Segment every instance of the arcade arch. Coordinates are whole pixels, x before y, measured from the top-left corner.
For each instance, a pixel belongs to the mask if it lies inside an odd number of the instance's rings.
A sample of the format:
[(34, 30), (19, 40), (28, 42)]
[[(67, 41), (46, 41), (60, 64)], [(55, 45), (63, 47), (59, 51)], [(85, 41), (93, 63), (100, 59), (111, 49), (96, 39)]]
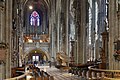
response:
[(26, 64), (28, 62), (39, 61), (49, 61), (50, 59), (50, 55), (47, 50), (39, 48), (31, 48), (27, 50), (24, 56), (24, 60)]

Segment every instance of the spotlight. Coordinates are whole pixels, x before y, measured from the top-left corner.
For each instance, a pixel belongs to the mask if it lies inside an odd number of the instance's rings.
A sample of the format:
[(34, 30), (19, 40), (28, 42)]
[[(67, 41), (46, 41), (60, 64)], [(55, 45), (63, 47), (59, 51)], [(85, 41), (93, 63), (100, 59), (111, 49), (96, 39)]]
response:
[(32, 8), (33, 10), (33, 6), (29, 6), (30, 11)]

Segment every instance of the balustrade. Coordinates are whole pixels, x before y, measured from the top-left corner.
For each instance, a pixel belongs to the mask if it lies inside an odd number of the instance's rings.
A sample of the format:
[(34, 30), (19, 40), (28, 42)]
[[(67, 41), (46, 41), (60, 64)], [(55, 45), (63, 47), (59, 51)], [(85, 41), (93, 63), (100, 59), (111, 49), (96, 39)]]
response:
[[(118, 79), (119, 78), (120, 80), (120, 70), (112, 70), (98, 69), (90, 67), (89, 68), (90, 71), (98, 74), (99, 72), (99, 76), (95, 76), (96, 78), (100, 77), (98, 78), (104, 79), (102, 78), (108, 79), (106, 78), (111, 79)], [(91, 78), (92, 78), (92, 77), (91, 76)]]
[(89, 64), (80, 64), (82, 65), (79, 65), (75, 66), (77, 65), (73, 66), (72, 64), (72, 67), (69, 71), (69, 73), (71, 73), (75, 75), (78, 75), (78, 77), (82, 77), (88, 80), (120, 80), (120, 70), (112, 70), (100, 69), (99, 66), (100, 65), (92, 64), (87, 65)]

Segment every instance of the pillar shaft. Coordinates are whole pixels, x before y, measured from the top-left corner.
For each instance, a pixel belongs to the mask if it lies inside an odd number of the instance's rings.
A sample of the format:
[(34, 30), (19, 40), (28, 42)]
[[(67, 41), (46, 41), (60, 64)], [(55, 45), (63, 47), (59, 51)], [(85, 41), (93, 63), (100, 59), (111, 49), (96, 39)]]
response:
[(12, 31), (11, 33), (12, 29), (12, 1), (6, 0), (6, 5), (5, 18), (6, 22), (5, 23), (5, 42), (10, 44), (9, 45), (8, 47), (10, 48), (7, 49), (6, 60), (6, 78), (12, 77), (11, 76), (11, 35)]

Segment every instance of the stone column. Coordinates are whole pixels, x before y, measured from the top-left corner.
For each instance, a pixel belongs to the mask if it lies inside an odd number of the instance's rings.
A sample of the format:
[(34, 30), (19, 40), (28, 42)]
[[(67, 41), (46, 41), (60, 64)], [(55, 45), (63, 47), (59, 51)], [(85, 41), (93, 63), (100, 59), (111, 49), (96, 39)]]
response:
[(57, 26), (57, 52), (61, 51), (60, 50), (60, 40), (61, 42), (60, 37), (60, 23), (61, 25), (60, 20), (61, 7), (61, 0), (58, 0), (56, 3), (56, 15), (57, 19), (56, 17), (57, 24), (56, 22)]
[[(116, 22), (118, 22), (117, 25), (118, 23), (117, 30), (118, 38), (120, 41), (120, 12), (119, 10), (117, 14), (118, 21)], [(118, 64), (118, 69), (120, 69), (120, 61), (116, 64)]]
[[(108, 42), (109, 46), (109, 49), (108, 47), (109, 53), (109, 69), (114, 69), (114, 65), (117, 65), (113, 63), (116, 63), (113, 61), (115, 61), (113, 56), (114, 50), (114, 43), (115, 33), (115, 29), (116, 23), (115, 25), (116, 18), (115, 20), (116, 16), (115, 15), (116, 11), (115, 13), (115, 8), (116, 4), (115, 6), (116, 0), (109, 0), (109, 44)], [(114, 21), (114, 22), (113, 23), (113, 21)]]
[[(1, 2), (1, 4), (3, 3), (3, 5), (1, 5), (0, 4), (0, 44), (1, 42), (5, 42), (4, 38), (5, 40), (4, 35), (4, 26), (5, 28), (4, 24), (5, 20), (4, 22), (5, 19), (4, 14), (5, 10), (4, 12), (5, 7), (4, 9), (4, 3), (5, 2)], [(0, 61), (0, 80), (6, 79), (5, 78), (5, 61), (3, 62), (4, 61)]]
[(69, 6), (70, 0), (67, 0), (66, 3), (66, 41), (65, 39), (66, 43), (66, 53), (68, 56), (68, 46), (69, 40), (68, 42), (69, 35), (68, 34), (68, 30), (69, 22), (68, 24), (69, 20), (69, 8), (70, 4)]
[(61, 51), (66, 52), (66, 47), (65, 49), (66, 45), (66, 7), (65, 9), (66, 5), (66, 1), (62, 1), (61, 4)]
[(86, 59), (85, 56), (85, 35), (86, 21), (86, 0), (76, 0), (74, 1), (75, 15), (75, 21), (76, 25), (75, 23), (76, 27), (76, 33), (77, 45), (76, 43), (77, 47), (77, 52), (78, 56), (76, 57), (79, 58), (75, 60), (78, 60), (78, 63), (84, 63)]
[(9, 44), (8, 48), (9, 46), (9, 49), (7, 49), (6, 60), (6, 78), (12, 77), (11, 76), (11, 37), (12, 33), (11, 35), (12, 31), (11, 33), (12, 29), (12, 1), (6, 0), (6, 5), (5, 18), (6, 22), (5, 20), (5, 42)]
[(92, 25), (91, 30), (91, 44), (92, 50), (91, 48), (92, 53), (91, 51), (92, 57), (91, 55), (93, 61), (95, 58), (95, 0), (93, 0), (92, 3), (92, 10), (91, 8), (92, 12), (92, 23), (91, 27)]
[(3, 27), (2, 24), (2, 9), (1, 11), (2, 7), (0, 7), (0, 42), (2, 42), (2, 36), (3, 38), (2, 33), (3, 29), (1, 28)]
[(44, 16), (43, 14), (43, 28), (42, 32), (45, 32), (46, 24), (46, 15), (45, 17), (46, 13), (44, 12), (43, 11)]
[[(75, 45), (77, 49), (76, 49), (77, 52), (76, 52), (78, 54), (78, 56), (75, 56), (75, 59), (78, 60), (77, 63), (83, 63), (83, 52), (82, 52), (83, 50), (82, 49), (83, 46), (82, 46), (82, 42), (81, 39), (83, 38), (81, 36), (82, 34), (81, 34), (81, 26), (80, 23), (81, 23), (81, 5), (82, 4), (81, 1), (78, 1), (78, 0), (74, 0), (74, 2), (73, 2), (73, 7), (75, 9), (75, 12), (74, 13), (76, 14), (74, 15), (74, 21), (75, 21), (74, 23), (75, 23), (75, 38), (76, 38), (77, 42), (76, 42), (76, 45)], [(81, 3), (81, 4), (80, 3)], [(76, 58), (77, 58), (77, 59)]]
[(52, 32), (52, 16), (51, 18), (52, 12), (51, 7), (52, 9), (51, 4), (53, 3), (50, 3), (50, 5), (48, 9), (49, 9), (48, 14), (49, 12), (49, 33), (50, 41), (49, 42), (51, 43), (49, 47), (50, 48), (49, 51), (50, 53), (50, 57), (52, 57), (53, 53), (52, 55), (53, 50), (52, 46), (53, 48), (52, 43), (53, 45), (52, 40), (52, 35), (53, 37)]
[(4, 19), (5, 21), (4, 16), (4, 7), (0, 7), (0, 42), (4, 42), (4, 26), (5, 28), (4, 23)]
[(0, 62), (0, 80), (4, 80), (5, 78), (5, 66), (3, 62)]
[(82, 43), (82, 46), (83, 44), (82, 49), (83, 53), (82, 51), (83, 57), (83, 63), (87, 62), (86, 61), (86, 56), (85, 49), (86, 43), (85, 45), (86, 41), (85, 39), (86, 35), (86, 30), (85, 32), (87, 24), (86, 23), (86, 3), (87, 1), (86, 0), (82, 0), (81, 5), (81, 31), (79, 32), (83, 33), (82, 36), (82, 41), (81, 39)]
[(118, 24), (116, 28), (116, 33), (119, 40), (120, 40), (120, 11), (118, 11), (117, 14), (118, 22), (117, 20), (118, 23), (116, 24)]
[(52, 48), (51, 53), (51, 57), (57, 58), (56, 57), (56, 48), (57, 50), (56, 45), (56, 39), (57, 41), (56, 36), (56, 28), (55, 21), (56, 23), (55, 19), (56, 15), (55, 17), (55, 0), (53, 0), (51, 3), (51, 9), (50, 7), (51, 11), (50, 13), (51, 15), (50, 19), (51, 27), (51, 50)]

